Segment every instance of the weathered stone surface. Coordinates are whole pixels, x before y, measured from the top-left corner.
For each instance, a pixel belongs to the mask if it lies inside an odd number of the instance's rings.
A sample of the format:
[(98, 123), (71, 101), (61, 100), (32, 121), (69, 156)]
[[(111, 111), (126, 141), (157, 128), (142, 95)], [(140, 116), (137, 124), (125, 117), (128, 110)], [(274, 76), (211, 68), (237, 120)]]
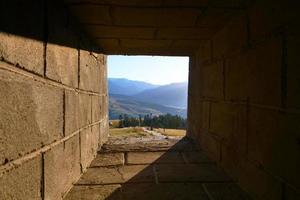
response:
[(221, 153), (221, 143), (219, 139), (215, 136), (211, 134), (206, 131), (202, 130), (200, 135), (198, 135), (198, 139), (202, 149), (203, 149), (204, 153), (205, 151), (213, 161), (219, 162), (221, 158), (220, 151)]
[(42, 174), (41, 165), (41, 157), (39, 156), (15, 169), (12, 170), (0, 177), (0, 199), (7, 200), (15, 200), (30, 199), (34, 199), (38, 200), (41, 199), (40, 188), (41, 190), (41, 172)]
[(92, 128), (90, 127), (87, 128), (80, 132), (80, 138), (81, 144), (80, 142), (81, 148), (81, 163), (83, 170), (87, 170), (86, 169), (90, 164), (95, 157), (97, 152), (98, 146), (98, 139), (99, 135), (98, 135), (94, 132), (92, 132)]
[(101, 112), (105, 112), (103, 110), (103, 104), (102, 100), (103, 98), (99, 96), (93, 96), (91, 97), (92, 99), (92, 122), (96, 122), (100, 120), (101, 118)]
[(86, 94), (79, 94), (79, 127), (81, 128), (91, 123), (91, 104), (91, 96)]
[(109, 125), (108, 118), (104, 119), (100, 124), (100, 139), (99, 137), (100, 146), (102, 147), (103, 144), (108, 141), (109, 133)]
[(246, 191), (255, 199), (277, 200), (281, 200), (282, 198), (282, 183), (279, 182), (279, 180), (273, 177), (249, 162), (245, 163), (244, 164), (243, 172), (239, 178), (239, 183), (242, 188)]
[(62, 137), (63, 133), (63, 90), (48, 86), (20, 75), (3, 70), (0, 70), (0, 122), (0, 164), (12, 160), (41, 147), (43, 145), (48, 144)]
[(201, 95), (205, 97), (209, 97), (213, 98), (222, 99), (223, 97), (223, 61), (219, 61), (214, 63), (206, 65), (202, 65), (200, 70), (201, 70), (200, 78), (201, 84)]
[(192, 182), (211, 182), (226, 181), (230, 181), (230, 178), (221, 170), (216, 165), (212, 164), (190, 164), (186, 165), (178, 164), (174, 164), (172, 165), (157, 165), (156, 168), (158, 176), (158, 181), (161, 182), (187, 182), (185, 181)]
[(75, 48), (66, 47), (54, 44), (47, 43), (49, 44), (47, 44), (46, 63), (47, 63), (46, 70), (46, 76), (49, 78), (67, 85), (76, 88), (78, 87), (78, 50)]
[(249, 195), (239, 188), (236, 184), (232, 183), (206, 183), (208, 184), (204, 184), (204, 186), (212, 197), (217, 200), (249, 200), (251, 199)]
[(258, 108), (250, 108), (249, 115), (249, 120), (248, 153), (250, 159), (264, 166), (265, 169), (285, 179), (291, 184), (300, 189), (299, 179), (300, 174), (298, 173), (300, 166), (300, 153), (299, 149), (300, 127), (299, 121), (300, 119), (300, 114), (290, 114)]
[(188, 199), (192, 200), (195, 199), (202, 200), (209, 200), (208, 196), (203, 189), (200, 183), (162, 183), (158, 184), (144, 183), (137, 184), (126, 184), (122, 185), (122, 195), (123, 199), (128, 200), (133, 200), (144, 199), (148, 200), (155, 199), (167, 199), (169, 200), (174, 199), (178, 200), (183, 199)]
[(238, 52), (246, 46), (247, 42), (247, 19), (245, 14), (241, 14), (234, 17), (231, 21), (226, 24), (226, 26), (215, 34), (212, 39), (213, 43), (213, 58), (219, 59), (223, 57), (227, 57), (237, 52)]
[(64, 199), (67, 200), (103, 200), (107, 199), (112, 200), (121, 200), (121, 193), (120, 191), (121, 185), (117, 184), (113, 184), (115, 185), (111, 185), (85, 186), (74, 186), (72, 189)]
[(129, 151), (127, 160), (128, 164), (155, 164), (174, 163), (184, 163), (184, 161), (182, 157), (179, 152), (130, 152)]
[(80, 75), (79, 88), (85, 90), (100, 93), (100, 63), (96, 55), (91, 52), (86, 51), (84, 50), (80, 50)]
[(73, 183), (79, 179), (81, 171), (80, 170), (80, 150), (78, 145), (79, 143), (79, 135), (77, 135), (65, 142), (65, 144), (61, 144), (55, 147), (49, 151), (45, 153), (44, 159), (44, 163), (45, 169), (44, 167), (45, 187), (45, 199), (61, 199), (63, 195), (71, 188)]
[(153, 182), (154, 184), (154, 175), (152, 166), (144, 165), (133, 165), (131, 166), (125, 166), (109, 168), (104, 167), (96, 168), (89, 168), (87, 171), (81, 178), (77, 183), (78, 184), (113, 184), (129, 182)]
[(79, 129), (79, 97), (78, 93), (71, 91), (66, 90), (65, 93), (65, 135), (68, 135)]
[(202, 151), (185, 151), (187, 152), (182, 152), (182, 153), (184, 157), (186, 162), (189, 163), (193, 163), (191, 164), (196, 163), (194, 164), (201, 163), (205, 163), (214, 162), (210, 159), (209, 159), (207, 155)]
[(97, 154), (96, 158), (93, 161), (90, 166), (91, 167), (98, 167), (109, 166), (113, 166), (124, 165), (125, 161), (124, 157), (124, 153), (99, 153), (101, 154)]
[(102, 145), (102, 140), (101, 136), (102, 138), (100, 124), (95, 124), (97, 125), (94, 125), (90, 128), (92, 128), (92, 135), (96, 141), (95, 140), (95, 145), (97, 149), (98, 150)]

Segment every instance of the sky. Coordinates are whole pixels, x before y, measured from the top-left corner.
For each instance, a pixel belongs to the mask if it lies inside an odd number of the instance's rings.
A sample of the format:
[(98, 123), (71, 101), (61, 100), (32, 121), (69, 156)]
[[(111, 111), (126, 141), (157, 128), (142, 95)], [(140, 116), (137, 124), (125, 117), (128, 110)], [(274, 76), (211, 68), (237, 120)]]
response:
[(132, 80), (137, 80), (159, 85), (163, 85), (178, 82), (188, 82), (188, 75), (189, 57), (176, 57), (154, 56), (108, 56), (108, 78), (124, 78)]

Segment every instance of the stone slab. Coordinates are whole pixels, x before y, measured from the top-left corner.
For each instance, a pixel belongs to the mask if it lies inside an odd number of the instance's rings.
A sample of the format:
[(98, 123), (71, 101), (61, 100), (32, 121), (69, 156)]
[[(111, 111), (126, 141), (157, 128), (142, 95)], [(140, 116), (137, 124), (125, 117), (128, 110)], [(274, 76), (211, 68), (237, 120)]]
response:
[(184, 161), (183, 158), (179, 152), (129, 152), (128, 155), (127, 160), (127, 164), (157, 164), (176, 163), (182, 163), (183, 165)]
[(154, 175), (152, 166), (144, 165), (131, 165), (133, 166), (111, 167), (89, 168), (87, 171), (81, 178), (77, 183), (78, 184), (116, 184), (128, 182), (153, 182), (154, 184)]
[(124, 159), (124, 153), (100, 153), (102, 154), (98, 154), (91, 164), (90, 168), (91, 167), (96, 167), (111, 166), (124, 165), (125, 160)]
[(165, 200), (183, 200), (181, 199), (190, 200), (209, 200), (207, 195), (199, 183), (164, 183), (160, 184), (142, 183), (137, 184), (126, 184), (122, 185), (122, 196), (124, 200), (141, 200), (139, 199), (148, 200), (160, 199)]
[(186, 152), (182, 152), (183, 156), (185, 159), (187, 163), (206, 163), (213, 162), (204, 152), (200, 151), (194, 151), (188, 152), (188, 151)]
[(204, 186), (210, 195), (211, 196), (212, 196), (214, 200), (251, 200), (252, 198), (234, 183), (206, 183), (208, 184), (204, 184)]
[(158, 181), (161, 182), (209, 182), (230, 181), (230, 178), (219, 168), (216, 165), (212, 164), (189, 164), (185, 165), (179, 164), (175, 164), (171, 165), (158, 165), (157, 164), (156, 169), (158, 176)]
[(0, 177), (0, 199), (6, 200), (33, 199), (41, 199), (40, 191), (41, 175), (42, 171), (41, 170), (41, 157), (39, 156), (17, 168), (10, 171), (6, 174)]
[(115, 184), (111, 185), (106, 185), (98, 186), (100, 185), (94, 186), (74, 186), (72, 189), (64, 199), (65, 200), (103, 200), (107, 199), (112, 200), (121, 200), (121, 195), (120, 191), (121, 185)]

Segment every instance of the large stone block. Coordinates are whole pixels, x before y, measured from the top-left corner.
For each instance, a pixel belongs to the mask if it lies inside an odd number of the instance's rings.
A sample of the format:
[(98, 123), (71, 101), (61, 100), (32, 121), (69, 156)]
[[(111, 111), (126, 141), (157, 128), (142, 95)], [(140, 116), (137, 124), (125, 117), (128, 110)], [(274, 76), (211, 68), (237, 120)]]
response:
[(202, 149), (207, 153), (208, 153), (209, 157), (214, 161), (219, 162), (221, 158), (221, 142), (218, 138), (211, 134), (207, 133), (207, 131), (202, 130), (200, 134), (198, 134), (198, 139)]
[[(281, 81), (282, 47), (282, 42), (280, 38), (276, 37), (273, 37), (268, 40), (259, 44), (252, 49), (236, 57), (229, 60), (226, 64), (226, 76), (225, 81), (226, 90), (225, 94), (227, 99), (234, 100), (244, 100), (248, 97), (251, 103), (277, 106), (281, 106)], [(268, 95), (266, 95), (266, 91), (268, 91)]]
[(0, 177), (0, 199), (7, 200), (15, 200), (28, 199), (41, 200), (41, 173), (42, 173), (41, 166), (41, 157), (39, 156), (23, 164), (17, 168), (10, 171)]
[(212, 39), (213, 58), (218, 59), (218, 58), (227, 57), (240, 51), (247, 45), (247, 25), (246, 16), (243, 14), (239, 15), (237, 15), (229, 22), (224, 26), (224, 28), (215, 34)]
[(0, 25), (1, 29), (0, 38), (0, 58), (2, 58), (8, 62), (12, 63), (35, 73), (42, 75), (44, 74), (44, 61), (43, 57), (44, 53), (44, 47), (43, 43), (44, 37), (44, 2), (36, 0), (20, 1), (13, 0), (11, 1), (0, 1)]
[(44, 173), (45, 181), (45, 198), (50, 200), (55, 199), (61, 199), (64, 194), (71, 188), (73, 183), (74, 183), (79, 179), (81, 171), (80, 170), (80, 155), (79, 138), (78, 134), (67, 141), (63, 144), (56, 146), (49, 151), (45, 153), (44, 159), (44, 163), (45, 169), (44, 168), (45, 175)]
[(13, 64), (25, 69), (31, 71), (40, 75), (44, 75), (44, 47), (43, 42), (33, 39), (15, 35), (8, 33), (0, 32), (0, 56), (6, 61)]
[[(246, 141), (247, 113), (246, 106), (239, 105), (227, 103), (216, 103), (212, 102), (211, 105), (210, 122), (210, 126), (209, 130), (221, 138), (223, 138), (226, 143), (231, 146), (240, 147), (245, 147), (246, 145)], [(242, 148), (237, 148), (238, 151), (242, 151)], [(243, 148), (243, 153), (246, 150)]]
[(100, 63), (98, 59), (98, 55), (84, 50), (80, 50), (80, 79), (79, 88), (85, 90), (100, 93)]
[(46, 85), (20, 75), (3, 70), (0, 70), (0, 122), (0, 164), (13, 160), (23, 155), (33, 151), (62, 137), (63, 133), (63, 90)]
[(223, 99), (223, 72), (223, 61), (219, 61), (208, 65), (202, 65), (200, 70), (201, 72), (200, 76), (201, 88), (201, 95), (205, 97), (207, 97), (219, 99)]
[(100, 124), (100, 145), (101, 145), (108, 141), (109, 133), (109, 125), (108, 118), (104, 119)]
[(79, 111), (79, 95), (77, 92), (71, 91), (66, 90), (65, 93), (65, 135), (68, 135), (79, 129), (79, 120), (80, 116)]
[(100, 96), (94, 96), (90, 97), (92, 98), (92, 122), (95, 122), (100, 120), (101, 118), (101, 112), (103, 112), (103, 106), (102, 99), (104, 99)]
[(300, 29), (291, 28), (288, 30), (287, 39), (287, 48), (286, 46), (287, 54), (287, 103), (287, 107), (291, 108), (295, 108), (299, 109), (300, 107), (300, 72), (299, 68), (300, 64), (300, 59), (298, 55), (300, 43)]
[(62, 83), (69, 86), (76, 88), (78, 87), (78, 50), (74, 48), (67, 47), (49, 43), (47, 44), (46, 61), (47, 64), (46, 69), (46, 76), (49, 78)]
[(92, 161), (95, 157), (97, 153), (98, 147), (98, 142), (99, 136), (96, 131), (92, 131), (92, 129), (93, 128), (89, 127), (80, 132), (81, 158), (81, 165), (84, 171), (85, 171), (87, 167), (91, 164)]
[(280, 113), (282, 112), (251, 107), (249, 115), (249, 124), (248, 149), (249, 159), (261, 164), (265, 170), (269, 171), (285, 180), (290, 184), (300, 189), (299, 179), (300, 175), (298, 172), (300, 165), (300, 152), (299, 148), (300, 128), (299, 122), (300, 120), (300, 115), (296, 114)]
[(250, 162), (246, 162), (243, 167), (243, 172), (239, 178), (238, 183), (239, 185), (253, 197), (253, 199), (275, 200), (281, 200), (282, 198), (282, 183), (277, 179), (268, 174), (251, 163)]
[(92, 109), (91, 104), (91, 96), (86, 94), (79, 94), (79, 127), (81, 128), (91, 123), (92, 114), (90, 113), (92, 112), (91, 109)]

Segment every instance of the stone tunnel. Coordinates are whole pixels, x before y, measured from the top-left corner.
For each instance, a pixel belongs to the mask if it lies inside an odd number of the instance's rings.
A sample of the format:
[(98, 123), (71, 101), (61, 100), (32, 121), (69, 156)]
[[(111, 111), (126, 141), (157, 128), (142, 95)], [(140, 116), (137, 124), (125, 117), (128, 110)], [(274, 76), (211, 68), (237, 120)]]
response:
[(188, 129), (187, 136), (200, 145), (201, 149), (243, 189), (255, 199), (280, 200), (300, 200), (300, 26), (299, 2), (290, 0), (261, 1), (233, 0), (70, 0), (61, 1), (41, 0), (1, 0), (0, 5), (0, 176), (0, 199), (53, 200), (63, 198), (73, 185), (87, 169), (101, 147), (108, 139), (107, 55), (144, 55), (189, 56)]

